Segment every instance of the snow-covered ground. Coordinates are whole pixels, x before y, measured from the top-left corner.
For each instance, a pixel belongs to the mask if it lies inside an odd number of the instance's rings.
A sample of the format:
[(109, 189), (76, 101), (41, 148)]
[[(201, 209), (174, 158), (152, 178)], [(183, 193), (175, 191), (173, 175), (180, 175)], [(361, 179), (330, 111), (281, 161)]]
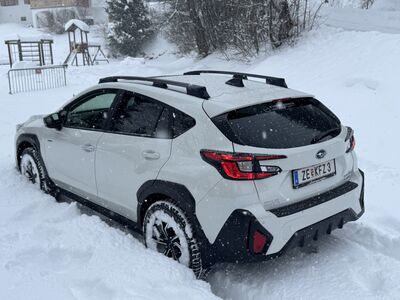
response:
[[(400, 299), (400, 162), (398, 158), (400, 113), (398, 94), (400, 71), (400, 35), (375, 31), (351, 31), (322, 25), (318, 30), (311, 33), (295, 47), (282, 50), (268, 58), (259, 58), (247, 65), (233, 61), (227, 62), (215, 56), (200, 60), (189, 57), (180, 58), (168, 53), (156, 59), (144, 61), (130, 59), (92, 67), (68, 68), (68, 87), (52, 90), (8, 96), (7, 66), (0, 66), (0, 299), (211, 299), (219, 297), (226, 299)], [(190, 271), (180, 265), (144, 248), (139, 238), (132, 236), (117, 226), (103, 222), (99, 217), (82, 213), (75, 204), (57, 203), (53, 199), (34, 190), (14, 169), (13, 138), (16, 123), (24, 121), (31, 115), (53, 112), (74, 94), (97, 82), (100, 77), (118, 74), (149, 75), (176, 73), (200, 68), (233, 69), (285, 77), (291, 87), (313, 93), (337, 113), (343, 123), (355, 128), (360, 167), (366, 171), (366, 198), (367, 212), (358, 222), (350, 224), (319, 241), (311, 251), (294, 250), (277, 260), (255, 264), (217, 266), (206, 282), (196, 280)], [(56, 40), (56, 56), (61, 60), (67, 55), (66, 36), (58, 36)], [(7, 35), (24, 31), (35, 32), (13, 25), (0, 25), (0, 41)], [(168, 52), (170, 45), (158, 42), (156, 48), (159, 53)], [(5, 56), (5, 47), (0, 47), (0, 57)]]
[(369, 31), (377, 31), (387, 33), (395, 33), (400, 34), (400, 10), (382, 10), (378, 9), (362, 10), (355, 8), (345, 8), (325, 7), (322, 11), (322, 19), (325, 21), (326, 25), (343, 28), (348, 30)]

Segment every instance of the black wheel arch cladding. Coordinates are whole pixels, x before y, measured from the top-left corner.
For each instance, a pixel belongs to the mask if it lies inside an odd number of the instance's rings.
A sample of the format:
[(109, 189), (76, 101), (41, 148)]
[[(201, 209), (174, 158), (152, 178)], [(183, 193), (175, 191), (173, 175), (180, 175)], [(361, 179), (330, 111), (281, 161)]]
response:
[(19, 170), (20, 155), (24, 149), (30, 146), (32, 146), (40, 155), (40, 145), (39, 140), (37, 136), (33, 134), (22, 134), (17, 138), (16, 147), (16, 153), (15, 153), (18, 164), (17, 166)]
[[(192, 195), (186, 187), (180, 184), (175, 183), (167, 181), (157, 180), (152, 180), (144, 183), (139, 189), (137, 193), (138, 204), (137, 209), (137, 216), (138, 224), (142, 226), (144, 215), (148, 207), (157, 200), (164, 200), (167, 198), (187, 213), (193, 216), (195, 215), (195, 201)], [(155, 198), (155, 201), (147, 201), (155, 195), (160, 195), (164, 199), (159, 199)]]
[[(207, 258), (210, 247), (211, 246), (196, 216), (196, 206), (195, 199), (187, 188), (183, 185), (167, 181), (159, 180), (152, 180), (144, 183), (139, 189), (137, 193), (138, 204), (137, 209), (137, 221), (139, 228), (143, 227), (144, 216), (147, 210), (151, 205), (159, 200), (167, 200), (184, 211), (195, 232), (196, 237), (202, 257), (203, 262), (207, 262)], [(151, 198), (155, 195), (160, 197)], [(149, 202), (148, 199), (152, 199)]]

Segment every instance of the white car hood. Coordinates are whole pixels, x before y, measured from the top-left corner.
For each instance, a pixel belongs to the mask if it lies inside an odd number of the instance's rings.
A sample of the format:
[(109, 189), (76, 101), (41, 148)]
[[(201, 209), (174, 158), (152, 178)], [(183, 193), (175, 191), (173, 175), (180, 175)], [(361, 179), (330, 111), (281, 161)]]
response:
[(44, 124), (43, 119), (45, 116), (46, 115), (33, 115), (35, 116), (31, 116), (28, 120), (21, 124), (17, 125), (17, 127), (22, 127), (31, 126), (35, 123), (38, 123), (34, 125), (41, 126), (45, 125)]

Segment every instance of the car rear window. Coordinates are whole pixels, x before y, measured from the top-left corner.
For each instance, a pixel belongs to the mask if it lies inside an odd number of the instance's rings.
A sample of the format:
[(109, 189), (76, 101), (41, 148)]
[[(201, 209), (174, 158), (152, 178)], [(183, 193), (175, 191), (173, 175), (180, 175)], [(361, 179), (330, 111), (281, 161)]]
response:
[(332, 112), (316, 99), (309, 98), (301, 99), (280, 100), (256, 105), (232, 111), (213, 118), (212, 120), (221, 131), (226, 136), (233, 142), (237, 144), (255, 147), (277, 149), (291, 148), (304, 146), (328, 140), (338, 135), (341, 131), (341, 125), (339, 120)]

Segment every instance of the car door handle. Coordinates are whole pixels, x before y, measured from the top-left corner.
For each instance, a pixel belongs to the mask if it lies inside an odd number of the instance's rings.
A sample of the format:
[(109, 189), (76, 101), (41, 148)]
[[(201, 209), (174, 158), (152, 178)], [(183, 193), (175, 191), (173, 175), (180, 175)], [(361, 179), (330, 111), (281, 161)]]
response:
[(146, 159), (151, 160), (158, 160), (160, 158), (160, 154), (157, 152), (151, 150), (147, 150), (142, 152), (142, 156)]
[(80, 148), (84, 151), (89, 153), (95, 151), (95, 146), (94, 146), (90, 144), (86, 144), (84, 145)]

